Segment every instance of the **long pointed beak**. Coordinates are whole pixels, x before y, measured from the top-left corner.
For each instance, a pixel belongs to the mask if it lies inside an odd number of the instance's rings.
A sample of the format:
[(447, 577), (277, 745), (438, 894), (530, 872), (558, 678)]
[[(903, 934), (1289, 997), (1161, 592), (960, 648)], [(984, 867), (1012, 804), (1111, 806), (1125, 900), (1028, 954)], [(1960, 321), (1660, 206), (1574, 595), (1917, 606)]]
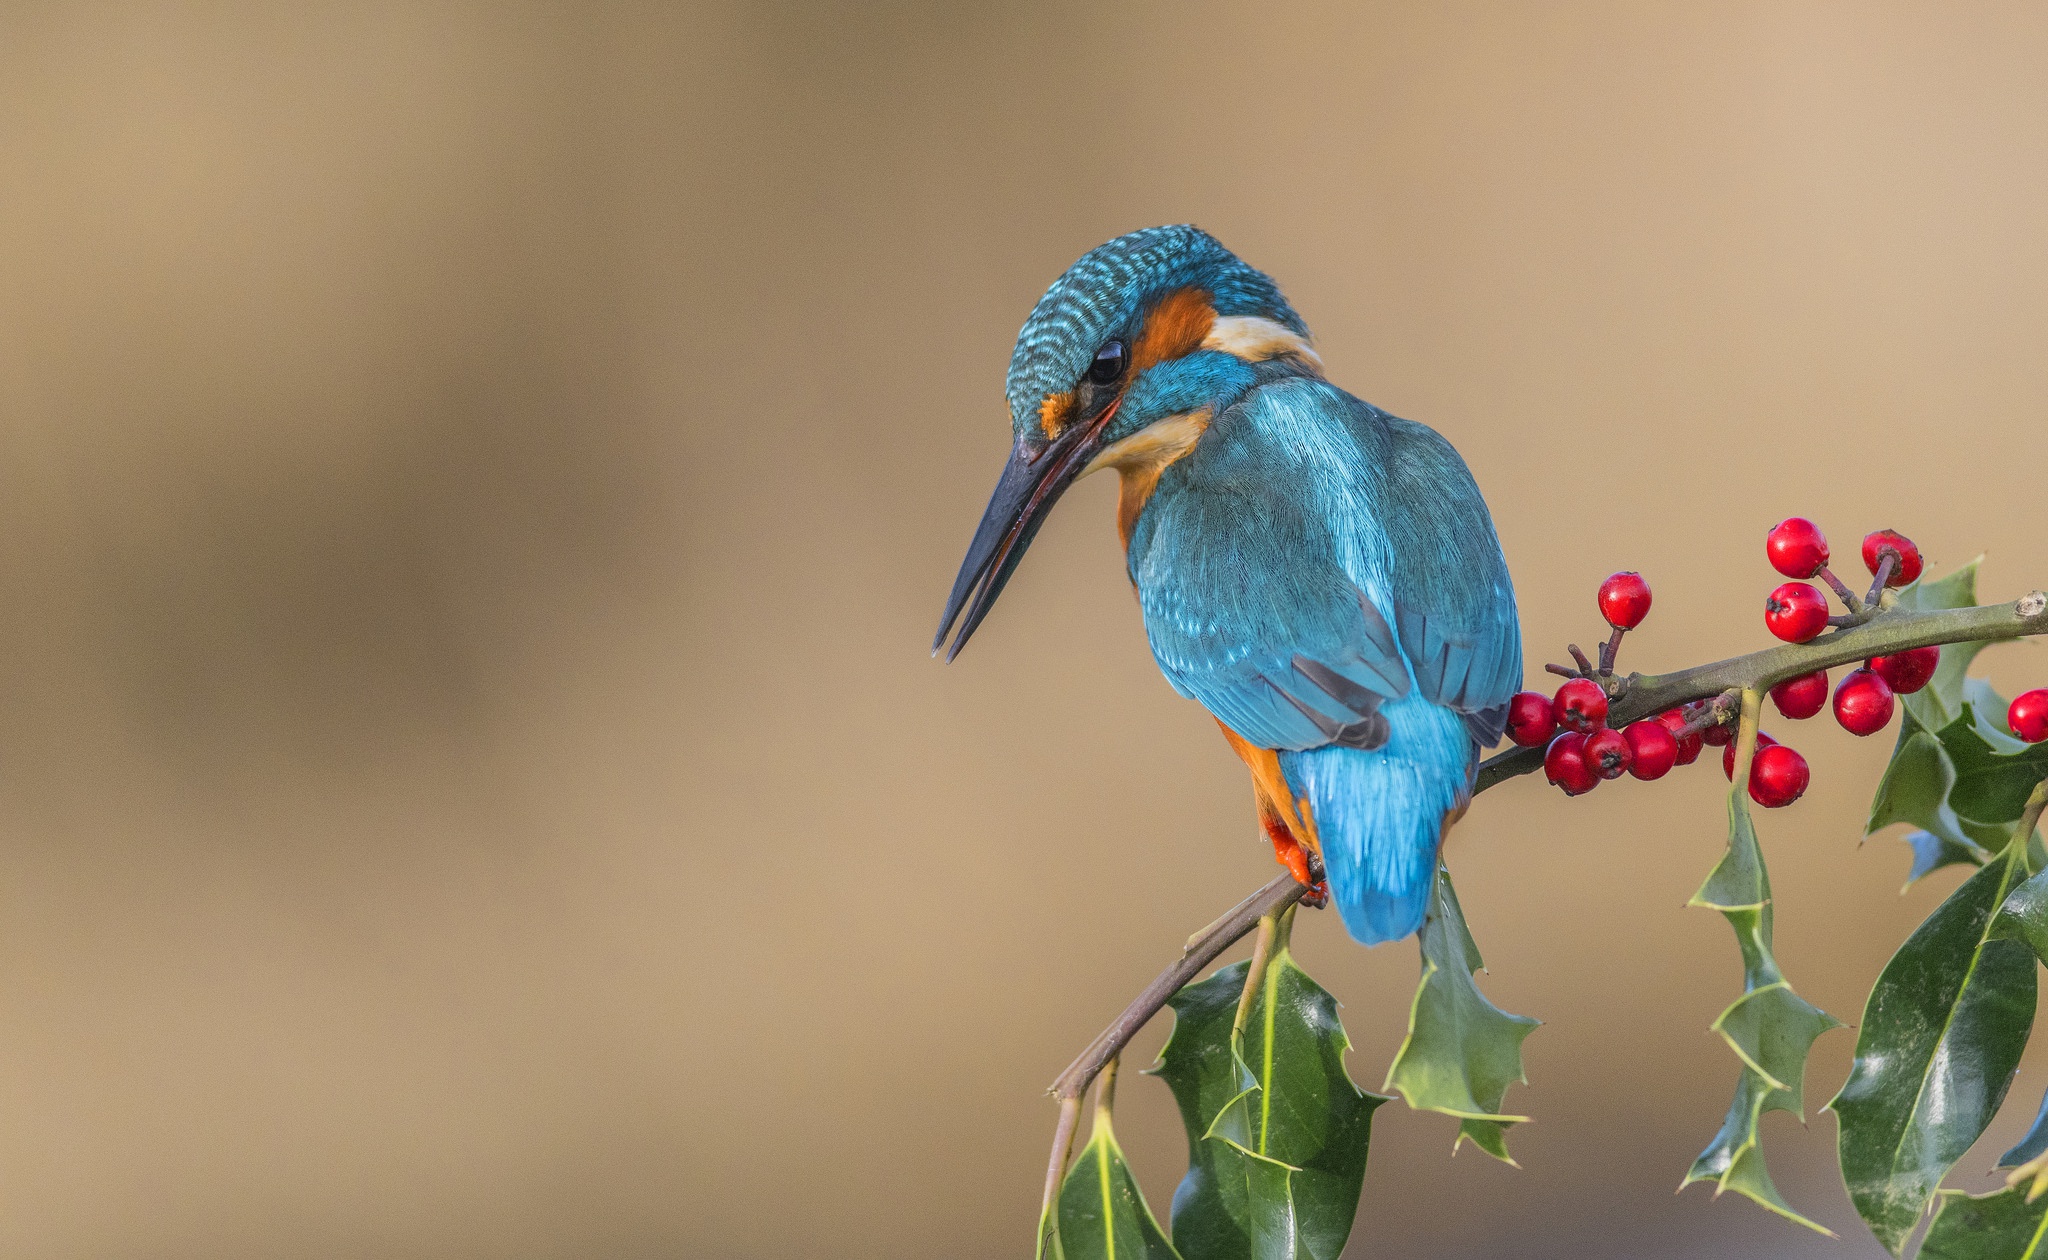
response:
[(1118, 407), (1114, 402), (1089, 424), (1075, 426), (1035, 454), (1019, 439), (1005, 465), (951, 590), (932, 648), (934, 656), (944, 647), (956, 621), (961, 624), (946, 653), (946, 661), (953, 661), (982, 622), (1062, 492), (1080, 475), (1099, 448), (1101, 434)]

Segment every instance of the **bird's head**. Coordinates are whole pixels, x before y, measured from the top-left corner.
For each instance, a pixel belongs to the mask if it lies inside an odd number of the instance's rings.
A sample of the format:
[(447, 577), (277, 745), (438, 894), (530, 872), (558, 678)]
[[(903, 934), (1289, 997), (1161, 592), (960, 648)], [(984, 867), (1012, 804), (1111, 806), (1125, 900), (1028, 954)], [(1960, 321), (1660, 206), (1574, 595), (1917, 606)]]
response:
[(1319, 371), (1306, 327), (1270, 278), (1244, 263), (1207, 233), (1186, 225), (1145, 229), (1117, 238), (1083, 255), (1045, 292), (1020, 331), (1006, 381), (1015, 443), (949, 597), (933, 647), (936, 653), (958, 622), (947, 658), (957, 655), (989, 610), (1056, 500), (1072, 482), (1089, 471), (1151, 459), (1193, 443), (1216, 410), (1256, 381), (1262, 364), (1279, 361), (1297, 370)]

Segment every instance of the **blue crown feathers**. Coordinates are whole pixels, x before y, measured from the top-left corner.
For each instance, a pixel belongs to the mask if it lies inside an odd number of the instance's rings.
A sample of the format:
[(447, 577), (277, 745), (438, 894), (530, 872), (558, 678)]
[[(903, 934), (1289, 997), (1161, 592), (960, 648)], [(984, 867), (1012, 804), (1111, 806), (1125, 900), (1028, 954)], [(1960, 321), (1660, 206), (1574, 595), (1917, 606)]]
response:
[(1191, 225), (1172, 225), (1134, 231), (1091, 250), (1071, 266), (1041, 297), (1020, 331), (1007, 377), (1006, 390), (1016, 432), (1021, 435), (1038, 429), (1041, 403), (1047, 396), (1074, 388), (1102, 343), (1113, 337), (1134, 338), (1141, 315), (1159, 296), (1187, 286), (1207, 290), (1218, 315), (1263, 316), (1306, 338), (1308, 329), (1269, 277), (1244, 263), (1209, 234)]

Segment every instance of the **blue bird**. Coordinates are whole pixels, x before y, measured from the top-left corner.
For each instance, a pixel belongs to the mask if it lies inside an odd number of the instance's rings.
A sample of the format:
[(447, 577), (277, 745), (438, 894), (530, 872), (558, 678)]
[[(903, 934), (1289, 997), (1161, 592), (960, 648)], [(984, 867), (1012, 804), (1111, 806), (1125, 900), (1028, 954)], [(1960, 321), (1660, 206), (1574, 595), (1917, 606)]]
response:
[(1120, 473), (1118, 525), (1155, 660), (1175, 690), (1205, 706), (1251, 773), (1261, 822), (1282, 863), (1319, 894), (1324, 880), (1350, 934), (1365, 945), (1404, 938), (1422, 926), (1444, 834), (1468, 806), (1481, 749), (1499, 742), (1522, 667), (1514, 589), (1487, 507), (1463, 459), (1435, 430), (1381, 411), (1327, 382), (1306, 326), (1271, 280), (1194, 226), (1165, 226), (1128, 234), (1086, 253), (1041, 297), (1020, 332), (1006, 380), (1015, 444), (954, 584), (933, 646), (952, 660), (983, 620), (1060, 495), (1078, 476), (1109, 467)]

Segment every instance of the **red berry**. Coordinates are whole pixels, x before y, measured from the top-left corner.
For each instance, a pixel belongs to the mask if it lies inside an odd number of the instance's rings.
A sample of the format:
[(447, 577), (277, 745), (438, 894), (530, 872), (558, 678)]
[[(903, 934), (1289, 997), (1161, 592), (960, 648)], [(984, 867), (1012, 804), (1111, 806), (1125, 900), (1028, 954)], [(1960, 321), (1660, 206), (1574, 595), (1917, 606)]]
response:
[(1586, 764), (1602, 779), (1615, 779), (1630, 768), (1632, 754), (1630, 744), (1620, 731), (1603, 728), (1585, 737), (1581, 754)]
[(1598, 605), (1603, 616), (1613, 628), (1625, 630), (1634, 629), (1643, 621), (1650, 609), (1652, 601), (1651, 590), (1639, 574), (1632, 570), (1611, 575), (1600, 586), (1598, 596)]
[(1680, 734), (1686, 723), (1686, 717), (1678, 710), (1674, 709), (1659, 714), (1655, 720), (1674, 736), (1676, 747), (1676, 765), (1689, 765), (1700, 755), (1704, 741), (1701, 733), (1697, 730)]
[(1588, 792), (1601, 780), (1584, 756), (1585, 736), (1577, 732), (1567, 731), (1555, 736), (1546, 751), (1544, 762), (1546, 777), (1550, 783), (1561, 788), (1567, 795), (1574, 796)]
[(1736, 731), (1735, 724), (1723, 722), (1703, 728), (1702, 735), (1705, 745), (1721, 747), (1731, 745)]
[(1804, 757), (1792, 748), (1781, 744), (1759, 749), (1753, 761), (1748, 787), (1749, 794), (1756, 803), (1766, 808), (1776, 808), (1791, 804), (1803, 794), (1810, 782), (1810, 770)]
[(1658, 720), (1632, 722), (1619, 734), (1624, 735), (1629, 753), (1628, 772), (1639, 780), (1650, 781), (1663, 777), (1678, 760), (1680, 744), (1669, 729)]
[(1510, 699), (1507, 723), (1507, 733), (1511, 741), (1518, 746), (1533, 747), (1545, 744), (1556, 730), (1551, 698), (1540, 693), (1525, 691), (1516, 694)]
[(1866, 536), (1862, 544), (1862, 557), (1869, 571), (1875, 575), (1879, 567), (1881, 552), (1888, 547), (1899, 553), (1899, 559), (1886, 583), (1890, 587), (1905, 586), (1918, 579), (1922, 572), (1923, 562), (1920, 552), (1912, 541), (1892, 530), (1887, 529), (1874, 532)]
[(1800, 720), (1812, 717), (1827, 705), (1829, 690), (1829, 681), (1825, 670), (1817, 670), (1780, 683), (1772, 688), (1769, 694), (1781, 714), (1788, 719)]
[(1597, 682), (1586, 678), (1568, 680), (1558, 689), (1553, 700), (1553, 716), (1558, 725), (1566, 730), (1589, 733), (1604, 727), (1609, 703), (1606, 694)]
[(1767, 557), (1774, 568), (1788, 578), (1805, 579), (1813, 577), (1829, 562), (1830, 554), (1827, 542), (1819, 527), (1806, 518), (1792, 517), (1781, 522), (1768, 532), (1766, 544)]
[[(1735, 745), (1732, 741), (1724, 749), (1722, 758), (1725, 777), (1732, 781)], [(1762, 749), (1776, 745), (1777, 741), (1766, 733), (1759, 731), (1757, 739), (1757, 748), (1760, 755)], [(1733, 730), (1732, 724), (1729, 729)]]
[(1825, 598), (1818, 589), (1804, 582), (1788, 582), (1775, 589), (1767, 599), (1765, 610), (1766, 625), (1772, 634), (1787, 642), (1804, 643), (1819, 635), (1827, 626), (1828, 606)]
[(1912, 694), (1923, 688), (1931, 679), (1939, 664), (1941, 650), (1937, 645), (1910, 649), (1897, 653), (1870, 658), (1866, 666), (1885, 680), (1896, 695)]
[(2048, 689), (2034, 689), (2021, 694), (2010, 705), (2007, 717), (2009, 727), (2018, 738), (2030, 743), (2038, 743), (2048, 739)]
[(1834, 692), (1833, 709), (1838, 721), (1845, 729), (1858, 736), (1867, 736), (1884, 728), (1892, 717), (1895, 705), (1892, 690), (1881, 676), (1869, 669), (1857, 669), (1845, 676)]

